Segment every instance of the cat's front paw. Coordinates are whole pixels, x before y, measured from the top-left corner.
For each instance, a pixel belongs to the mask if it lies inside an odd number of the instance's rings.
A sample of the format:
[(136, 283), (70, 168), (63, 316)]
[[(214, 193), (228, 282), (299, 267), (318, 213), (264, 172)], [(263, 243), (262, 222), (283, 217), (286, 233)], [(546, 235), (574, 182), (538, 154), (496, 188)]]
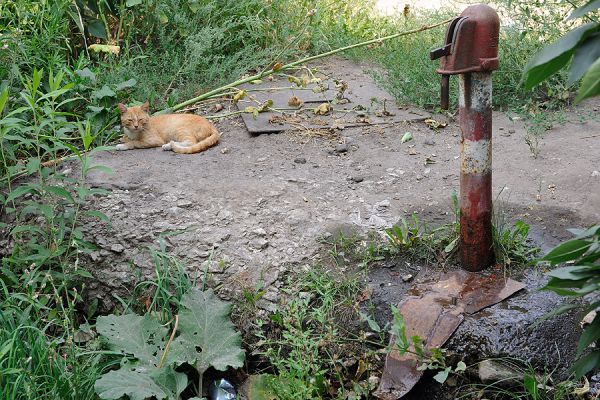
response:
[(116, 146), (116, 150), (122, 151), (127, 150), (129, 150), (128, 146), (124, 144), (117, 144)]
[(172, 141), (168, 143), (162, 145), (162, 149), (165, 151), (171, 151), (172, 149)]

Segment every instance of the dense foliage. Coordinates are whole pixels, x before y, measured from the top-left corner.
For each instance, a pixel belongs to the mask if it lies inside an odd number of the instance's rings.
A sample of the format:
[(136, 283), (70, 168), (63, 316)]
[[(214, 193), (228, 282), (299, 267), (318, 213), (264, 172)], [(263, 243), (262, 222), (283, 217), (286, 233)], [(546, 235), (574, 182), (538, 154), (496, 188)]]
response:
[[(0, 238), (4, 244), (0, 269), (0, 393), (6, 399), (97, 399), (92, 383), (117, 366), (118, 358), (102, 348), (93, 328), (97, 315), (97, 302), (82, 302), (86, 279), (92, 276), (80, 266), (81, 257), (94, 248), (86, 240), (82, 226), (85, 218), (97, 218), (108, 222), (105, 216), (84, 206), (89, 198), (103, 193), (86, 185), (86, 176), (93, 168), (89, 158), (118, 134), (116, 103), (150, 100), (155, 108), (164, 108), (279, 61), (288, 61), (356, 42), (403, 31), (447, 18), (449, 11), (423, 12), (406, 8), (404, 13), (388, 17), (372, 14), (374, 1), (300, 0), (0, 0)], [(553, 40), (578, 22), (559, 23), (570, 2), (556, 0), (558, 7), (543, 8), (544, 1), (529, 2), (504, 0), (500, 4), (510, 9), (514, 23), (503, 27), (501, 42), (502, 68), (496, 73), (496, 97), (501, 105), (529, 109), (537, 100), (562, 101), (568, 97), (566, 82), (558, 77), (538, 87), (533, 97), (518, 86), (523, 63), (540, 48), (540, 39)], [(438, 77), (427, 57), (429, 50), (441, 43), (444, 27), (351, 52), (349, 56), (378, 61), (387, 70), (377, 75), (399, 100), (435, 108), (438, 96)], [(161, 323), (171, 322), (184, 294), (192, 285), (183, 274), (139, 287), (154, 290), (151, 305), (142, 311), (169, 314)], [(308, 377), (310, 370), (294, 368), (295, 358), (280, 358), (281, 370), (290, 371), (290, 382), (308, 382), (312, 392), (322, 389)], [(82, 168), (78, 177), (66, 176), (56, 161), (66, 157), (77, 158)], [(303, 332), (285, 321), (286, 330)], [(165, 266), (165, 257), (156, 257), (157, 265)], [(297, 355), (311, 355), (298, 345)], [(318, 377), (321, 366), (312, 364)], [(505, 240), (518, 240), (516, 233)]]

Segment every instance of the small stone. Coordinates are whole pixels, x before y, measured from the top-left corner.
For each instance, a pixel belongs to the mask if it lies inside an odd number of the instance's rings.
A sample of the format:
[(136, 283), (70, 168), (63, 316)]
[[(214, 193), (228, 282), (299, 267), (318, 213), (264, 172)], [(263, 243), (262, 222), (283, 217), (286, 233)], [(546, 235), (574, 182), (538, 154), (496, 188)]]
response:
[(515, 130), (514, 129), (510, 129), (509, 128), (508, 133), (511, 134), (515, 133)]
[(192, 201), (184, 199), (177, 201), (177, 203), (176, 203), (178, 207), (186, 208), (192, 206), (194, 203)]
[(218, 212), (217, 217), (222, 220), (225, 219), (229, 218), (232, 216), (232, 212), (224, 209)]
[(592, 177), (596, 177), (600, 176), (600, 171), (596, 170), (594, 170), (591, 174)]
[(478, 365), (478, 371), (479, 379), (484, 383), (489, 383), (504, 382), (508, 385), (517, 381), (522, 382), (523, 378), (521, 374), (514, 369), (502, 364), (499, 362), (491, 360), (483, 360)]
[(123, 246), (120, 244), (112, 244), (110, 248), (111, 251), (117, 253), (122, 253), (124, 250), (124, 246)]
[(251, 247), (257, 250), (261, 250), (265, 249), (269, 246), (269, 242), (265, 239), (261, 237), (260, 238), (256, 238), (251, 240), (249, 244), (250, 246)]
[(222, 154), (227, 154), (231, 151), (226, 147), (225, 147), (220, 150)]
[(102, 260), (102, 258), (99, 251), (94, 251), (90, 253), (90, 258), (93, 260), (91, 261), (97, 262), (101, 260)]
[(403, 282), (407, 282), (411, 281), (414, 277), (412, 274), (406, 274), (401, 277)]
[(171, 207), (167, 209), (167, 214), (175, 216), (179, 214), (182, 210), (182, 209), (176, 206), (175, 207)]
[(434, 140), (426, 139), (424, 142), (425, 145), (433, 146), (437, 143)]
[(258, 228), (252, 231), (255, 235), (264, 237), (265, 235), (266, 237), (267, 233), (264, 228)]
[(335, 152), (340, 153), (346, 153), (349, 149), (348, 144), (344, 143), (345, 144), (338, 144), (335, 149)]
[(380, 379), (379, 377), (375, 375), (371, 375), (368, 379), (369, 388), (375, 388), (379, 385)]
[(386, 220), (377, 215), (373, 215), (369, 218), (368, 223), (368, 224), (377, 228), (381, 228), (387, 226), (388, 224)]
[(364, 179), (364, 177), (358, 176), (352, 176), (354, 177), (350, 177), (350, 181), (354, 182), (355, 183), (359, 183), (363, 181)]
[(389, 207), (390, 205), (390, 201), (387, 199), (386, 199), (376, 203), (375, 202), (374, 209), (378, 210), (382, 211), (381, 210)]
[(306, 164), (307, 161), (306, 158), (302, 157), (299, 157), (295, 159), (294, 158), (294, 162), (298, 164)]
[(357, 364), (357, 360), (353, 358), (350, 358), (343, 361), (342, 364), (345, 368), (349, 368)]

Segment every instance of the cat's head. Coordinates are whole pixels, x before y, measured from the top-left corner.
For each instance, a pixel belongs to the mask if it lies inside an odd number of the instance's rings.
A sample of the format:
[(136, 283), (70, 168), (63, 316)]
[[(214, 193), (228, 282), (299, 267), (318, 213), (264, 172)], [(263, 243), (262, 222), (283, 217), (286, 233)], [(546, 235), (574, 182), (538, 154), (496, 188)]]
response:
[(149, 102), (146, 102), (140, 106), (127, 107), (121, 103), (117, 104), (121, 114), (121, 123), (128, 138), (134, 140), (139, 138), (146, 129), (150, 119), (149, 110)]

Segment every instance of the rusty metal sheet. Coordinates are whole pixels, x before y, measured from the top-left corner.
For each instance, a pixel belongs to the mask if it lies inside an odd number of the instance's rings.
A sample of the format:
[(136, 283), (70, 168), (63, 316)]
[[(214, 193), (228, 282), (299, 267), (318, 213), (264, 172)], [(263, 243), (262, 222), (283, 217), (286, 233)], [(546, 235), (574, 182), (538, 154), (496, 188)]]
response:
[[(305, 88), (298, 88), (290, 86), (290, 82), (282, 78), (276, 78), (272, 81), (267, 81), (254, 85), (245, 85), (240, 88), (250, 90), (247, 98), (236, 103), (238, 110), (242, 111), (249, 106), (258, 106), (269, 100), (273, 101), (273, 108), (284, 110), (280, 112), (270, 111), (261, 113), (257, 116), (247, 113), (242, 113), (242, 118), (247, 128), (250, 133), (260, 133), (277, 132), (296, 129), (330, 129), (337, 126), (348, 127), (365, 126), (410, 121), (421, 121), (430, 117), (429, 113), (412, 107), (398, 108), (393, 97), (370, 81), (360, 82), (351, 82), (343, 95), (344, 101), (340, 103), (334, 100), (338, 92), (335, 88), (335, 82), (330, 78), (323, 76), (322, 84), (327, 90), (317, 93), (312, 90), (317, 84), (310, 84)], [(326, 115), (315, 115), (312, 110), (325, 101), (331, 104), (334, 111)], [(298, 97), (303, 104), (303, 110), (288, 106), (288, 100), (293, 96)], [(383, 112), (384, 99), (386, 108), (387, 114)], [(262, 91), (251, 91), (258, 88)]]
[[(523, 283), (492, 274), (478, 274), (460, 270), (443, 274), (439, 281), (416, 284), (409, 292), (410, 296), (405, 299), (397, 306), (405, 321), (407, 338), (416, 335), (422, 338), (426, 349), (442, 347), (455, 331), (464, 319), (464, 313), (472, 314), (501, 301), (525, 287)], [(380, 385), (374, 395), (381, 400), (396, 400), (407, 394), (422, 376), (423, 372), (417, 370), (417, 359), (415, 355), (408, 353), (402, 356), (393, 348), (387, 356)], [(391, 337), (390, 344), (394, 343), (395, 338)]]

